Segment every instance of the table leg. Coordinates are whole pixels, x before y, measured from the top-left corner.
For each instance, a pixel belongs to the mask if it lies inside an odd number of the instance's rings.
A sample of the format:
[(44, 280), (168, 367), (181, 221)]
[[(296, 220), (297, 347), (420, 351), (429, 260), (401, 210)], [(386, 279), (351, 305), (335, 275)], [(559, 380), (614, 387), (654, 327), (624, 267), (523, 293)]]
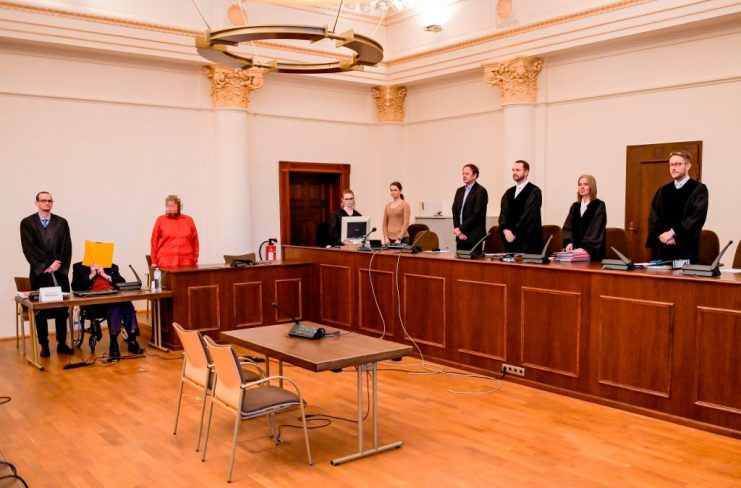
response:
[(30, 309), (29, 310), (30, 337), (31, 343), (31, 349), (32, 357), (30, 358), (26, 356), (27, 361), (40, 370), (44, 370), (44, 367), (40, 363), (39, 350), (39, 346), (37, 337), (35, 319), (35, 315), (34, 310)]
[(151, 321), (152, 335), (149, 346), (160, 350), (164, 352), (169, 352), (168, 348), (163, 347), (162, 342), (161, 308), (159, 299), (154, 299), (149, 301), (151, 305)]
[[(399, 448), (403, 445), (403, 441), (399, 441), (381, 446), (378, 445), (378, 418), (377, 377), (377, 364), (376, 362), (364, 365), (359, 365), (357, 369), (358, 405), (358, 452), (341, 458), (333, 459), (330, 463), (335, 466), (369, 456), (390, 450)], [(370, 371), (373, 377), (371, 389), (373, 422), (373, 448), (368, 450), (364, 450), (363, 441), (364, 434), (363, 429), (363, 383), (362, 378), (365, 371)]]
[(279, 375), (281, 378), (279, 381), (279, 387), (282, 388), (284, 387), (284, 382), (282, 376), (283, 378), (284, 373), (283, 366), (284, 368), (283, 361), (281, 360), (279, 360)]
[(70, 346), (73, 352), (75, 348), (74, 337), (74, 306), (68, 306), (68, 314), (69, 334)]

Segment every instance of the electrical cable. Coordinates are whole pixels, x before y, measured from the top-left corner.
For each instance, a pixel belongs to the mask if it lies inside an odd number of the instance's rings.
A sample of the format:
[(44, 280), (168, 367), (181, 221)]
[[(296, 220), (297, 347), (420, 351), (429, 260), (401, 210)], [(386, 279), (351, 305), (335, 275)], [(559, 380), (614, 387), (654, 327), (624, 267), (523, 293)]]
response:
[(341, 0), (338, 9), (334, 25), (331, 32), (334, 34), (340, 14), (343, 4), (344, 0)]

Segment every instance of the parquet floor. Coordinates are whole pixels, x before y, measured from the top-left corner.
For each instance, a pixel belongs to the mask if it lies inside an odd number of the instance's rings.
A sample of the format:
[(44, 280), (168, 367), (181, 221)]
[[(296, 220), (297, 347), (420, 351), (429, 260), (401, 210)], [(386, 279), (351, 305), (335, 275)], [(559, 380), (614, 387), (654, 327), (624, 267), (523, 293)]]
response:
[[(315, 464), (307, 466), (300, 429), (283, 429), (284, 445), (276, 446), (269, 440), (263, 419), (242, 423), (233, 485), (249, 487), (410, 486), (483, 487), (741, 487), (741, 441), (503, 381), (499, 390), (485, 395), (453, 394), (447, 390), (484, 391), (496, 386), (496, 382), (444, 375), (410, 375), (405, 372), (385, 370), (379, 376), (381, 443), (404, 440), (403, 448), (334, 468), (329, 460), (353, 452), (357, 445), (353, 423), (339, 421), (309, 432)], [(13, 399), (0, 407), (0, 458), (13, 462), (31, 487), (196, 487), (225, 485), (232, 421), (225, 411), (215, 408), (208, 458), (203, 464), (194, 449), (199, 401), (196, 391), (186, 387), (178, 435), (171, 435), (181, 360), (164, 360), (154, 356), (105, 365), (64, 371), (55, 352), (42, 373), (33, 368), (17, 353), (14, 340), (0, 341), (0, 393)], [(301, 383), (311, 413), (322, 412), (355, 419), (356, 377), (353, 371), (316, 374), (288, 366), (284, 373)], [(403, 362), (380, 366), (384, 368), (419, 370), (416, 359), (406, 358)], [(295, 412), (279, 415), (280, 422), (297, 424)], [(107, 351), (106, 341), (96, 351)], [(0, 487), (17, 485), (0, 481)]]

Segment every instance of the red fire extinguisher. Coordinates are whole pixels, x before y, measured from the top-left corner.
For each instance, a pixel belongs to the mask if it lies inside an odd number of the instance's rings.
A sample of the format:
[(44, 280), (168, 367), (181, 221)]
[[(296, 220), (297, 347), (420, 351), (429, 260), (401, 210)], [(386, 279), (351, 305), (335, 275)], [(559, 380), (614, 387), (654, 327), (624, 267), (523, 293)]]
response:
[(277, 259), (277, 248), (275, 244), (277, 241), (277, 239), (268, 239), (268, 244), (266, 248), (266, 260), (271, 261), (273, 261)]

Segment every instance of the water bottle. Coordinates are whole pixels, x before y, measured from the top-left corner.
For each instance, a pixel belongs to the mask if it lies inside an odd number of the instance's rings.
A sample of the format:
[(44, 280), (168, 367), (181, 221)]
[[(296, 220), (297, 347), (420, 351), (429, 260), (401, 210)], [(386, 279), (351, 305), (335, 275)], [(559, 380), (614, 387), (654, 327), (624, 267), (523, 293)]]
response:
[(161, 270), (157, 267), (155, 267), (153, 273), (153, 280), (154, 291), (162, 291), (161, 284), (162, 273)]

